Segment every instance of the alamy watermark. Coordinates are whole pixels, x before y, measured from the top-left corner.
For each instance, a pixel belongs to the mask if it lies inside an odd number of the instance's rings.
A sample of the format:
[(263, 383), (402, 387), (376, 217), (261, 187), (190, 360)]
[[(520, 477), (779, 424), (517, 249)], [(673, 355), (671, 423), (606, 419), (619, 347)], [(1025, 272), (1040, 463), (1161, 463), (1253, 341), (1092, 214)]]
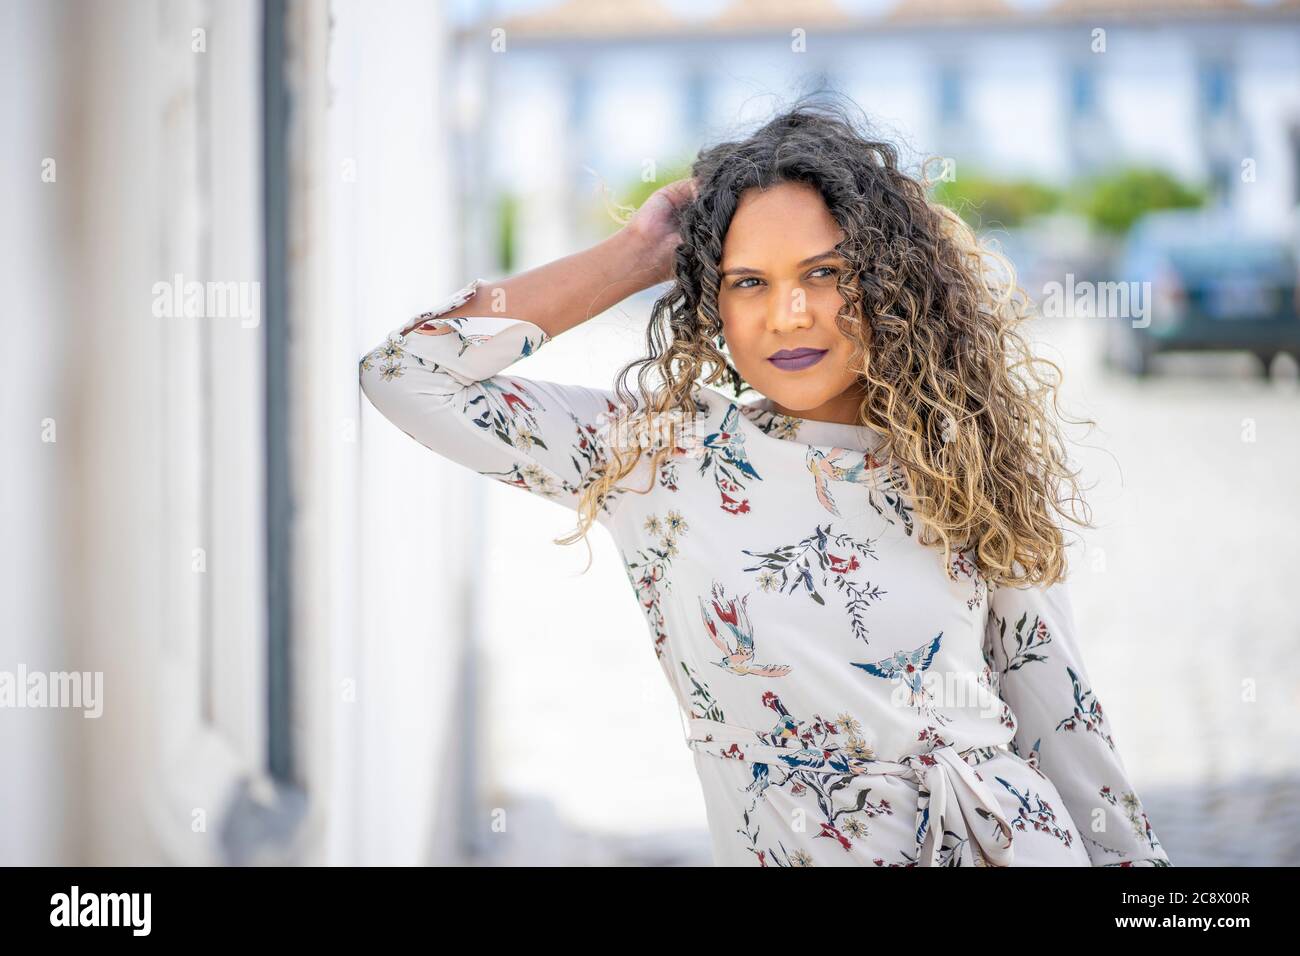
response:
[(238, 318), (242, 328), (255, 328), (260, 324), (261, 310), (260, 281), (186, 281), (181, 273), (177, 273), (171, 282), (159, 281), (152, 285), (153, 302), (152, 313), (157, 318)]
[(151, 931), (151, 892), (82, 892), (75, 883), (67, 893), (56, 893), (50, 899), (51, 909), (49, 919), (50, 925), (56, 927), (117, 927), (130, 928), (134, 936), (148, 936)]
[(1040, 313), (1045, 317), (1052, 318), (1084, 317), (1109, 318), (1131, 318), (1133, 328), (1145, 328), (1150, 325), (1152, 298), (1151, 281), (1135, 282), (1111, 281), (1094, 282), (1087, 280), (1076, 282), (1073, 273), (1067, 273), (1064, 283), (1053, 281), (1045, 283)]
[(52, 671), (48, 672), (34, 671), (29, 673), (25, 665), (20, 662), (16, 671), (0, 670), (0, 708), (75, 708), (82, 709), (84, 718), (99, 718), (103, 711), (103, 672)]
[(645, 415), (636, 415), (625, 403), (619, 402), (613, 412), (602, 412), (596, 416), (597, 430), (607, 447), (623, 450), (638, 448), (651, 452), (670, 445), (687, 457), (702, 457), (705, 451), (705, 440), (701, 415), (687, 416), (678, 409), (669, 409), (655, 416), (653, 423), (648, 423)]

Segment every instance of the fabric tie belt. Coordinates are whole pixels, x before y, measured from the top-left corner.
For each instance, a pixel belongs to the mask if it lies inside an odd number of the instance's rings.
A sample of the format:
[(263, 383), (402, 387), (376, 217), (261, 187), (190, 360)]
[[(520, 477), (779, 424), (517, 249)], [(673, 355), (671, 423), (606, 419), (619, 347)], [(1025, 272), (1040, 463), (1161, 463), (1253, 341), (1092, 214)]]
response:
[(909, 755), (896, 762), (861, 757), (841, 749), (802, 745), (784, 747), (764, 742), (764, 735), (751, 729), (702, 718), (688, 718), (686, 743), (691, 749), (722, 759), (734, 759), (780, 767), (788, 771), (803, 770), (830, 774), (895, 775), (917, 784), (916, 853), (918, 866), (937, 866), (944, 835), (950, 833), (959, 841), (973, 841), (989, 866), (1009, 866), (1012, 861), (1012, 827), (988, 786), (975, 774), (974, 766), (1009, 752), (1005, 745), (977, 747), (959, 751), (948, 745), (922, 754)]

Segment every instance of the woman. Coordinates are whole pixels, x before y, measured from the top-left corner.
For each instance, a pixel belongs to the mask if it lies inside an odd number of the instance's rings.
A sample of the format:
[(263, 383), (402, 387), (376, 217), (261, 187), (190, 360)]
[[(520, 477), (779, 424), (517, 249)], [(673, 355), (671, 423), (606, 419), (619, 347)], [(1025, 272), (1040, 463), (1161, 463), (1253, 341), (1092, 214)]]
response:
[[(1081, 658), (1065, 582), (1061, 489), (1078, 490), (1048, 405), (1056, 385), (1015, 330), (1025, 306), (1009, 268), (1000, 270), (959, 218), (927, 200), (925, 186), (899, 170), (894, 147), (865, 137), (835, 109), (799, 104), (745, 139), (705, 150), (686, 179), (658, 190), (617, 234), (593, 248), (492, 285), (478, 279), (393, 333), (361, 361), (361, 386), (381, 413), (425, 446), (478, 472), (559, 502), (579, 517), (574, 542), (599, 521), (614, 536), (667, 678), (686, 719), (718, 865), (1169, 865), (1127, 775)], [(667, 280), (673, 285), (654, 305), (645, 356), (623, 368), (612, 391), (532, 380), (508, 374), (510, 364), (633, 293)], [(734, 398), (710, 387), (726, 379)], [(638, 368), (636, 395), (625, 383)]]

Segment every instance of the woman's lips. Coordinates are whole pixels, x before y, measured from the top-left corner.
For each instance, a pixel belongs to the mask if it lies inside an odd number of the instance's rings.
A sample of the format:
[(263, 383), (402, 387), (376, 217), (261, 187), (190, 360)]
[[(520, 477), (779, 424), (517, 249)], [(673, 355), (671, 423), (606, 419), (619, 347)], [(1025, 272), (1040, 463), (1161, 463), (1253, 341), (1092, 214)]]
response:
[(770, 356), (768, 360), (779, 369), (791, 371), (804, 369), (815, 364), (823, 358), (828, 350), (799, 349), (795, 350), (783, 350)]

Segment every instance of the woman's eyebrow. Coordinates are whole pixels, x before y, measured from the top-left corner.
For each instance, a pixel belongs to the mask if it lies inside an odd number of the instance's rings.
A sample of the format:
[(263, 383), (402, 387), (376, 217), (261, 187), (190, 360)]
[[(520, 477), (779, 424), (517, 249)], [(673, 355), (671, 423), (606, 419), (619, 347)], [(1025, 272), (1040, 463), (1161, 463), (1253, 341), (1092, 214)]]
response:
[[(800, 267), (805, 266), (829, 257), (838, 257), (840, 253), (834, 248), (806, 258), (795, 264)], [(750, 267), (737, 266), (729, 268), (720, 271), (719, 275), (724, 276), (732, 274), (762, 274), (762, 270), (755, 269)]]

